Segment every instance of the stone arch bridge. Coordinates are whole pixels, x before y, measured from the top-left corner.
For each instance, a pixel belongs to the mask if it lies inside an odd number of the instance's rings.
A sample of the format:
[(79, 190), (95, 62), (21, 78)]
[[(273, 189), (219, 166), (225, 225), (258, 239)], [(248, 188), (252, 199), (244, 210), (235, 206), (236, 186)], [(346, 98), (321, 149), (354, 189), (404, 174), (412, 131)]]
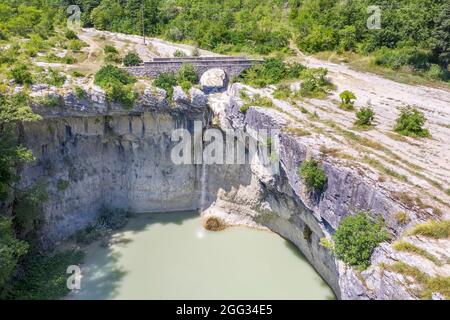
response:
[(197, 57), (175, 58), (153, 58), (153, 60), (134, 67), (125, 67), (124, 69), (136, 76), (155, 78), (162, 73), (175, 73), (180, 69), (183, 64), (191, 64), (195, 69), (199, 78), (208, 70), (217, 68), (223, 70), (229, 79), (239, 75), (245, 70), (251, 67), (255, 64), (263, 63), (263, 60), (250, 59), (243, 57), (219, 57), (215, 56), (213, 57)]

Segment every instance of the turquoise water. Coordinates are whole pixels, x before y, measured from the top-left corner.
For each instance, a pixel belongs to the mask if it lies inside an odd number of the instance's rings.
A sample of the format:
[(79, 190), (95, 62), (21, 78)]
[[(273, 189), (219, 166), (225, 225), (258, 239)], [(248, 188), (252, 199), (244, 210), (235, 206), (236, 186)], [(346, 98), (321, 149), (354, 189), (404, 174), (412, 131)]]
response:
[(287, 241), (273, 233), (241, 227), (233, 227), (220, 232), (210, 232), (203, 229), (198, 214), (184, 213), (166, 213), (162, 214), (141, 214), (131, 219), (127, 226), (112, 236), (113, 245), (103, 248), (100, 243), (92, 245), (88, 250), (82, 270), (81, 291), (69, 295), (69, 299), (335, 299), (332, 291), (295, 247)]

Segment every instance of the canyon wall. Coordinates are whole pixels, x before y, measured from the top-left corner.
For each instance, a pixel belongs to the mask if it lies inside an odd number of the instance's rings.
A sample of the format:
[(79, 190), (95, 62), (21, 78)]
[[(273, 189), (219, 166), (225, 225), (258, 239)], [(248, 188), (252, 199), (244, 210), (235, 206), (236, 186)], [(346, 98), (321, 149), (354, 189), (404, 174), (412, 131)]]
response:
[[(294, 243), (331, 287), (338, 298), (347, 299), (407, 299), (413, 297), (393, 280), (385, 279), (375, 265), (361, 274), (337, 261), (330, 252), (319, 244), (319, 240), (332, 234), (343, 217), (361, 210), (367, 210), (383, 216), (390, 231), (394, 235), (401, 230), (392, 218), (392, 213), (399, 210), (398, 204), (355, 170), (337, 165), (327, 159), (321, 160), (328, 179), (327, 189), (322, 193), (312, 196), (306, 190), (298, 175), (298, 167), (308, 156), (318, 151), (287, 133), (280, 133), (280, 173), (271, 175), (258, 165), (201, 165), (195, 164), (175, 165), (169, 156), (175, 143), (171, 140), (172, 130), (182, 128), (193, 133), (195, 121), (201, 121), (206, 127), (208, 115), (207, 98), (199, 89), (192, 89), (187, 96), (178, 87), (175, 91), (173, 104), (168, 102), (164, 92), (146, 90), (133, 109), (127, 110), (107, 101), (103, 92), (97, 89), (91, 92), (88, 98), (78, 100), (71, 92), (60, 97), (63, 102), (61, 107), (51, 109), (35, 106), (35, 110), (44, 117), (42, 121), (25, 125), (21, 136), (24, 144), (32, 150), (37, 159), (34, 163), (23, 168), (21, 172), (23, 187), (41, 179), (47, 186), (49, 200), (44, 204), (45, 222), (40, 232), (42, 243), (54, 244), (94, 222), (101, 207), (122, 208), (136, 212), (192, 210), (205, 209), (203, 217), (218, 216), (230, 225), (244, 225), (270, 229)], [(283, 129), (284, 121), (275, 111), (261, 108), (250, 108), (246, 114), (239, 112), (238, 86), (234, 85), (225, 95), (224, 108), (210, 104), (214, 117), (221, 118), (218, 125), (222, 130), (247, 131), (252, 129), (275, 128)], [(384, 259), (377, 254), (378, 261)]]

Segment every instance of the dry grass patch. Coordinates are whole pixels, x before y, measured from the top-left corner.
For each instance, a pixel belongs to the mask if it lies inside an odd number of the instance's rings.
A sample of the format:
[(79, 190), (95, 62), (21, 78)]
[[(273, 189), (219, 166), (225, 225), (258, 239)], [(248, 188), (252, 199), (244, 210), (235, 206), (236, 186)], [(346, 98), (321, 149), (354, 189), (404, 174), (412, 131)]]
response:
[(403, 225), (407, 224), (410, 220), (406, 212), (402, 211), (395, 213), (395, 218), (398, 223), (402, 225)]
[(398, 251), (401, 251), (416, 254), (421, 256), (431, 261), (435, 264), (439, 266), (443, 264), (438, 258), (421, 248), (420, 248), (415, 245), (405, 241), (398, 241), (393, 244), (393, 248)]
[(385, 166), (379, 161), (373, 158), (366, 156), (364, 156), (362, 160), (365, 163), (376, 169), (381, 172), (392, 177), (399, 179), (399, 180), (407, 182), (408, 180), (406, 176), (401, 174), (400, 174), (392, 169)]
[(312, 134), (306, 130), (299, 127), (294, 127), (290, 126), (286, 128), (285, 131), (286, 132), (290, 134), (292, 134), (296, 136), (307, 136)]
[(437, 220), (430, 220), (428, 222), (414, 226), (414, 228), (407, 234), (412, 235), (420, 235), (431, 238), (438, 239), (444, 239), (450, 237), (450, 220), (439, 221)]
[(426, 274), (420, 270), (418, 268), (399, 261), (391, 265), (383, 265), (382, 269), (397, 273), (414, 278), (417, 282), (422, 288), (416, 292), (417, 296), (422, 299), (431, 299), (433, 293), (437, 292), (443, 295), (445, 299), (450, 300), (450, 277), (441, 277), (443, 276), (432, 277)]
[(223, 220), (217, 217), (210, 216), (212, 217), (205, 217), (202, 222), (205, 229), (211, 231), (219, 231), (223, 230), (227, 228), (227, 226), (223, 221)]

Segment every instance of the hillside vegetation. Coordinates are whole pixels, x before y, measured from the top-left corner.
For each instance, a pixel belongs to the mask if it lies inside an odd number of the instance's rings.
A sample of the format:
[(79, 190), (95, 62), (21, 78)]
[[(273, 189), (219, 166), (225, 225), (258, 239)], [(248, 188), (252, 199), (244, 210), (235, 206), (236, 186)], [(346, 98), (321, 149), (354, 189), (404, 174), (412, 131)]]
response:
[[(148, 35), (161, 36), (173, 41), (185, 41), (192, 42), (203, 48), (222, 53), (241, 52), (260, 54), (268, 54), (274, 52), (286, 52), (291, 39), (302, 50), (309, 53), (328, 51), (344, 52), (351, 51), (363, 55), (372, 55), (376, 64), (395, 69), (408, 68), (413, 71), (423, 73), (432, 78), (444, 80), (448, 79), (448, 64), (450, 60), (450, 3), (445, 0), (407, 0), (403, 1), (385, 0), (350, 0), (346, 1), (324, 0), (191, 0), (145, 0), (145, 27)], [(84, 26), (119, 32), (139, 34), (143, 31), (140, 16), (140, 0), (75, 0), (82, 9), (82, 18)], [(366, 24), (373, 19), (373, 11), (367, 10), (371, 6), (380, 6), (381, 29), (369, 29)]]

